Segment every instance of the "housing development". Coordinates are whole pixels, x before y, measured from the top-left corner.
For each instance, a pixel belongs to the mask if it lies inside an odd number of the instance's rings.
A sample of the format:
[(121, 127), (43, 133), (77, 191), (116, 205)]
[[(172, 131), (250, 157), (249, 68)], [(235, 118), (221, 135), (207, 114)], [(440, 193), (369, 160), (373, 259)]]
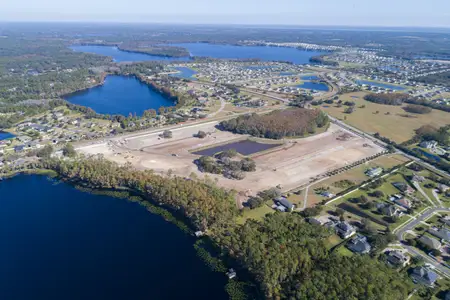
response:
[[(219, 261), (215, 266), (246, 296), (242, 298), (229, 294), (234, 299), (450, 299), (450, 114), (450, 65), (448, 60), (433, 58), (426, 46), (402, 55), (398, 44), (368, 43), (359, 32), (345, 44), (330, 39), (311, 41), (280, 32), (284, 40), (269, 31), (266, 39), (251, 31), (230, 37), (225, 29), (204, 42), (204, 32), (185, 27), (170, 33), (158, 28), (149, 28), (150, 35), (135, 28), (133, 39), (109, 29), (111, 37), (96, 30), (48, 31), (24, 33), (12, 26), (0, 27), (0, 59), (0, 88), (0, 177), (5, 185), (13, 175), (53, 170), (64, 180), (86, 189), (135, 192), (142, 200), (185, 219), (187, 231), (196, 239), (196, 250)], [(367, 266), (378, 278), (397, 278), (388, 289), (392, 297), (352, 279), (352, 286), (361, 285), (362, 294), (334, 287), (336, 297), (320, 295), (320, 281), (335, 271), (324, 267), (317, 261), (328, 261), (330, 266), (345, 262), (349, 278), (355, 273), (351, 264)], [(267, 267), (276, 265), (276, 256), (286, 252), (295, 257), (296, 267), (281, 263), (279, 279), (270, 267), (264, 268), (262, 256), (267, 255)], [(434, 34), (404, 32), (407, 39), (437, 39)], [(197, 182), (200, 192), (178, 190), (189, 182)], [(305, 240), (285, 232), (289, 226), (306, 235)], [(308, 264), (318, 280), (311, 282), (305, 272)], [(33, 52), (45, 63), (37, 64), (30, 57)], [(30, 52), (21, 42), (40, 46)], [(324, 253), (315, 253), (307, 245), (316, 245)], [(200, 47), (208, 55), (194, 55)], [(242, 55), (249, 48), (254, 56)], [(190, 201), (175, 200), (187, 196)], [(186, 43), (186, 33), (193, 34)], [(249, 240), (260, 241), (258, 247)], [(274, 236), (276, 245), (268, 242)]]

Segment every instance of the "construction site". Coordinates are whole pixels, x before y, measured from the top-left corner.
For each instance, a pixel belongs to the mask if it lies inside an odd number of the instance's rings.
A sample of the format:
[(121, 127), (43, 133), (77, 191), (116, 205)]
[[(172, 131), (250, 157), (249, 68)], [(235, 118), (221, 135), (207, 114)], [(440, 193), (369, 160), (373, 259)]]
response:
[[(86, 155), (101, 155), (105, 158), (121, 164), (129, 163), (138, 169), (152, 169), (157, 173), (200, 178), (207, 176), (217, 181), (218, 185), (235, 190), (241, 195), (249, 196), (254, 195), (259, 191), (277, 186), (283, 191), (288, 191), (309, 183), (323, 176), (328, 172), (381, 152), (383, 148), (366, 139), (349, 132), (332, 123), (326, 132), (304, 138), (276, 140), (256, 139), (261, 143), (275, 143), (280, 144), (267, 150), (247, 155), (256, 162), (256, 171), (246, 173), (245, 179), (239, 180), (228, 179), (220, 175), (201, 173), (194, 161), (200, 157), (192, 153), (199, 150), (249, 139), (249, 135), (241, 135), (219, 130), (215, 126), (219, 123), (214, 121), (206, 123), (183, 126), (170, 130), (171, 134), (170, 138), (163, 137), (163, 130), (158, 130), (147, 133), (131, 134), (86, 145), (80, 145), (76, 150)], [(196, 137), (199, 131), (204, 131), (207, 135), (203, 138)]]

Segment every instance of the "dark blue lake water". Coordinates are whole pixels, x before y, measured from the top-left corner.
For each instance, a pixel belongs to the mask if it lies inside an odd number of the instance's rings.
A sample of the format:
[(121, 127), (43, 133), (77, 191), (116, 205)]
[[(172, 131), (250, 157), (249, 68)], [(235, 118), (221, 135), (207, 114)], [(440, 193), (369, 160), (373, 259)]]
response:
[(212, 156), (217, 153), (222, 152), (226, 150), (234, 149), (240, 154), (245, 156), (280, 146), (282, 144), (269, 144), (259, 143), (254, 141), (249, 140), (245, 140), (222, 145), (215, 147), (209, 148), (192, 153), (198, 155), (203, 155)]
[(175, 67), (174, 69), (178, 70), (180, 72), (178, 73), (169, 75), (175, 77), (183, 78), (191, 80), (198, 80), (192, 76), (196, 74), (199, 73), (190, 68), (186, 67)]
[(9, 139), (15, 137), (15, 135), (11, 134), (12, 133), (0, 131), (0, 140), (4, 140)]
[(357, 80), (356, 83), (360, 85), (364, 85), (363, 84), (372, 86), (381, 87), (386, 89), (399, 90), (405, 90), (406, 88), (400, 86), (384, 83), (375, 82), (363, 80)]
[(98, 113), (107, 114), (121, 114), (126, 116), (130, 113), (139, 115), (143, 114), (144, 110), (153, 109), (157, 109), (162, 106), (167, 107), (174, 106), (173, 102), (154, 90), (146, 84), (133, 77), (119, 76), (107, 76), (103, 85), (69, 95), (64, 98), (72, 103), (89, 107)]
[(245, 46), (223, 45), (203, 43), (181, 43), (172, 45), (187, 48), (191, 55), (192, 56), (210, 57), (217, 58), (240, 59), (246, 59), (257, 58), (263, 61), (288, 61), (297, 64), (305, 64), (309, 63), (309, 59), (313, 56), (324, 54), (320, 52), (299, 50), (294, 48), (259, 46)]
[(131, 62), (138, 61), (154, 61), (161, 60), (180, 61), (185, 61), (191, 59), (188, 57), (175, 58), (159, 56), (151, 55), (142, 53), (130, 52), (120, 50), (116, 47), (110, 46), (102, 46), (80, 45), (75, 45), (70, 47), (73, 51), (80, 52), (92, 53), (112, 57), (115, 62), (122, 62), (127, 61)]
[(307, 89), (319, 91), (328, 91), (329, 89), (327, 85), (323, 83), (322, 83), (306, 81), (301, 84), (296, 86), (296, 87), (304, 89)]
[[(249, 59), (256, 58), (265, 61), (288, 61), (297, 64), (307, 64), (312, 56), (320, 55), (324, 52), (298, 50), (294, 48), (257, 46), (244, 46), (222, 45), (203, 43), (183, 43), (179, 44), (170, 44), (186, 48), (190, 52), (191, 56), (197, 56), (228, 59)], [(93, 53), (101, 55), (113, 57), (116, 62), (127, 61), (142, 61), (165, 60), (174, 60), (183, 61), (190, 60), (190, 57), (176, 58), (169, 58), (138, 53), (132, 53), (119, 50), (117, 47), (103, 46), (93, 46), (79, 45), (70, 47), (73, 51)]]
[(5, 300), (117, 300), (131, 299), (135, 300), (190, 299), (228, 299), (223, 287), (226, 282), (226, 275), (210, 271), (197, 256), (192, 245), (193, 238), (184, 234), (174, 225), (165, 221), (159, 216), (150, 214), (144, 207), (124, 200), (84, 193), (67, 184), (61, 183), (56, 185), (43, 176), (18, 176), (0, 183), (0, 299)]

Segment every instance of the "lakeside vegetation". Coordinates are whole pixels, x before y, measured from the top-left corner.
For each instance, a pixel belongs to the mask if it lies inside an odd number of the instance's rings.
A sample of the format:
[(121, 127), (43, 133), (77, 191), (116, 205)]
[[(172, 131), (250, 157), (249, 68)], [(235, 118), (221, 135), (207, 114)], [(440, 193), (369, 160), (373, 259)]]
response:
[[(210, 238), (223, 251), (220, 256), (234, 258), (242, 269), (249, 273), (266, 298), (321, 299), (351, 298), (386, 299), (404, 299), (411, 288), (407, 280), (384, 264), (368, 257), (342, 257), (329, 251), (324, 241), (332, 234), (326, 228), (306, 223), (303, 218), (296, 214), (287, 214), (277, 213), (267, 215), (262, 221), (248, 220), (240, 226), (236, 221), (239, 213), (234, 203), (233, 194), (221, 188), (216, 187), (213, 182), (202, 182), (174, 176), (158, 176), (149, 171), (137, 171), (127, 166), (120, 166), (101, 158), (82, 158), (69, 161), (62, 161), (54, 159), (45, 160), (42, 164), (47, 168), (57, 171), (66, 180), (86, 187), (107, 189), (130, 188), (157, 202), (182, 214), (198, 229), (207, 231)], [(342, 277), (342, 273), (346, 276), (345, 285), (337, 279)], [(217, 266), (215, 259), (205, 256), (212, 263)]]
[(280, 139), (286, 137), (302, 137), (306, 135), (315, 133), (317, 128), (323, 128), (329, 125), (329, 121), (328, 116), (319, 110), (312, 110), (301, 108), (289, 108), (291, 109), (273, 111), (267, 114), (261, 115), (255, 114), (240, 116), (237, 118), (226, 121), (222, 121), (219, 126), (223, 130), (229, 131), (240, 134), (248, 134), (256, 137), (260, 137), (272, 139)]

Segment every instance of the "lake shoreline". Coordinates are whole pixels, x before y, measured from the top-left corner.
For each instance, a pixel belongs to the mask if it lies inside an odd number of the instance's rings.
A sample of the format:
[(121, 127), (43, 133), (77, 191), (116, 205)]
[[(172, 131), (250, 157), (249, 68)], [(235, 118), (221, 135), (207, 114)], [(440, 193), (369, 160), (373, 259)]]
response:
[(233, 289), (229, 289), (228, 285), (235, 284), (250, 287), (255, 285), (246, 270), (241, 268), (235, 260), (228, 255), (220, 257), (220, 246), (216, 244), (213, 238), (205, 234), (197, 239), (195, 234), (196, 230), (191, 220), (174, 209), (164, 204), (158, 202), (139, 191), (128, 187), (119, 187), (108, 189), (97, 187), (93, 185), (87, 180), (81, 180), (77, 178), (68, 178), (54, 170), (42, 168), (38, 168), (12, 172), (11, 174), (0, 178), (5, 179), (10, 179), (17, 176), (45, 176), (69, 185), (84, 193), (111, 197), (138, 204), (143, 207), (151, 214), (161, 217), (165, 221), (173, 224), (186, 235), (189, 236), (193, 246), (197, 255), (208, 268), (214, 272), (222, 273), (224, 277), (227, 270), (226, 264), (236, 269), (240, 269), (242, 274), (241, 278), (247, 281), (237, 280), (227, 280), (227, 282), (223, 287), (226, 293), (232, 298)]

